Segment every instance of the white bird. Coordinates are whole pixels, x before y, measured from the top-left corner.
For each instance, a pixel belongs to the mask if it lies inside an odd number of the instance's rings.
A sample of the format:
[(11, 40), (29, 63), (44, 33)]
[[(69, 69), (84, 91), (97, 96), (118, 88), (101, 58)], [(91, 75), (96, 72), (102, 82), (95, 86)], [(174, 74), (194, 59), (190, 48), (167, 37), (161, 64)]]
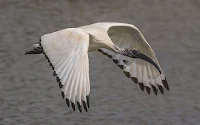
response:
[(69, 108), (70, 102), (74, 111), (75, 111), (75, 105), (77, 102), (77, 106), (80, 112), (82, 112), (82, 105), (86, 112), (89, 107), (90, 84), (89, 73), (89, 69), (88, 52), (98, 51), (102, 53), (112, 59), (114, 63), (118, 65), (124, 72), (127, 77), (132, 79), (136, 84), (138, 83), (142, 91), (143, 91), (145, 88), (149, 95), (151, 88), (157, 96), (158, 88), (163, 95), (163, 90), (164, 86), (168, 91), (169, 89), (168, 84), (166, 78), (153, 50), (147, 42), (141, 32), (134, 25), (122, 23), (112, 23), (102, 22), (75, 28), (69, 28), (51, 33), (45, 35), (41, 37), (41, 41), (37, 44), (34, 44), (32, 50), (25, 53), (26, 54), (38, 54), (43, 53), (54, 71), (54, 75), (62, 91), (61, 93), (64, 100), (65, 99)]

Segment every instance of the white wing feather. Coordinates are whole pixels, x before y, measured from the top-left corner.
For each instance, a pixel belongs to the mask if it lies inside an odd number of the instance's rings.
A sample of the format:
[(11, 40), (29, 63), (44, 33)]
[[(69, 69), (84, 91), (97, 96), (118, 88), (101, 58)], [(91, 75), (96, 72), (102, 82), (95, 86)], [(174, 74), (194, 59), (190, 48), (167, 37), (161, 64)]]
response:
[[(89, 34), (80, 29), (74, 28), (69, 28), (42, 36), (41, 41), (41, 45), (43, 48), (44, 53), (54, 71), (54, 75), (56, 75), (58, 81), (62, 91), (62, 95), (64, 99), (66, 99), (68, 106), (71, 101), (72, 108), (75, 110), (75, 105), (77, 101), (78, 108), (82, 111), (81, 106), (82, 104), (85, 109), (87, 112), (87, 105), (89, 106), (90, 83), (89, 78), (89, 67), (88, 56), (89, 38)], [(84, 101), (84, 103), (81, 102)]]

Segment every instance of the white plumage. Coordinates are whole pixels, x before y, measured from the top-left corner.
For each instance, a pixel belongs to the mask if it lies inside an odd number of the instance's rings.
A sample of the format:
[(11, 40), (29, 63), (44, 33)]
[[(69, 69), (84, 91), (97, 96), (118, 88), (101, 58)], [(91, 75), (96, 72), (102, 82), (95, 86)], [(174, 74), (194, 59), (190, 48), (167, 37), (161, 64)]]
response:
[[(76, 102), (81, 113), (83, 106), (86, 111), (89, 106), (90, 82), (89, 77), (89, 69), (88, 52), (98, 51), (109, 57), (113, 59), (113, 62), (117, 64), (124, 72), (126, 76), (130, 78), (136, 83), (138, 83), (141, 89), (142, 90), (146, 89), (149, 95), (152, 88), (154, 92), (157, 95), (158, 88), (162, 94), (163, 92), (163, 88), (169, 89), (165, 76), (155, 55), (152, 49), (145, 39), (141, 32), (134, 26), (130, 24), (120, 23), (97, 23), (93, 24), (75, 28), (70, 28), (47, 34), (41, 37), (41, 41), (39, 45), (42, 49), (38, 49), (38, 45), (32, 50), (25, 54), (36, 54), (41, 53), (37, 50), (39, 50), (44, 53), (50, 64), (54, 71), (54, 76), (56, 76), (57, 80), (62, 91), (62, 97), (66, 100), (68, 107), (71, 101), (72, 108), (75, 110), (75, 106)], [(139, 57), (137, 56), (142, 53), (144, 56)], [(145, 54), (149, 59), (144, 59)], [(135, 55), (135, 50), (137, 51)], [(151, 59), (152, 61), (147, 61)]]

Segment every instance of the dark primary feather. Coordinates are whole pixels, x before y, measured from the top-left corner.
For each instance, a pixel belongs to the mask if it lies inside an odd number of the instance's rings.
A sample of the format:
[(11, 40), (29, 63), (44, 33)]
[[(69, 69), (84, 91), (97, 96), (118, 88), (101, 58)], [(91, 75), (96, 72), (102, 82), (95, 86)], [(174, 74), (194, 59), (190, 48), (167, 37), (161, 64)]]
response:
[(70, 102), (69, 99), (66, 98), (66, 103), (68, 107), (70, 106)]
[(155, 94), (156, 96), (158, 91), (157, 89), (153, 84), (152, 87), (152, 88)]
[(140, 87), (141, 90), (144, 91), (144, 84), (142, 83), (138, 83)]
[(85, 101), (81, 101), (83, 102), (83, 106), (86, 112), (87, 112), (87, 106)]
[(162, 82), (165, 88), (169, 91), (169, 88), (168, 83), (166, 79), (166, 77), (163, 81), (162, 79)]
[(164, 94), (164, 91), (162, 86), (160, 85), (158, 85), (158, 87), (161, 93)]
[(79, 102), (77, 102), (77, 105), (80, 112), (82, 112), (82, 108)]
[(72, 102), (71, 101), (72, 108), (75, 112), (75, 104)]

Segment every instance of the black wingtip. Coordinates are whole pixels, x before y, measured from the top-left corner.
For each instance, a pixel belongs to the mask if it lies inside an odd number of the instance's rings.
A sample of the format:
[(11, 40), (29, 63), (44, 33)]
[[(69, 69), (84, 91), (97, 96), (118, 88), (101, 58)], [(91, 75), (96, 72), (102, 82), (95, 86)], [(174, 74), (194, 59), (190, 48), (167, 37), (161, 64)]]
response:
[(59, 84), (60, 80), (59, 77), (56, 77), (56, 80)]
[(61, 93), (63, 100), (65, 97), (65, 95), (63, 91)]
[(156, 96), (157, 96), (157, 92), (158, 92), (157, 88), (153, 85), (152, 84), (152, 88)]
[(146, 86), (145, 87), (145, 88), (148, 94), (150, 95), (150, 89), (151, 91), (150, 87)]
[(77, 102), (77, 105), (80, 112), (82, 113), (82, 108), (79, 102)]
[(75, 104), (72, 102), (71, 101), (72, 108), (75, 112)]
[(144, 91), (144, 87), (143, 83), (138, 83), (140, 87), (141, 90)]
[(53, 66), (52, 63), (49, 63), (49, 66), (52, 67), (53, 70)]
[(103, 56), (104, 55), (106, 55), (108, 54), (102, 51)]
[(167, 81), (165, 77), (164, 81), (163, 79), (162, 82), (165, 88), (169, 91), (169, 86)]
[(47, 56), (45, 52), (44, 55), (48, 62), (49, 62), (49, 58)]
[(59, 83), (59, 87), (62, 88), (63, 86), (59, 77), (56, 77), (56, 81)]
[(53, 65), (52, 64), (52, 69), (55, 70)]
[(85, 102), (86, 101), (81, 101), (83, 102), (83, 106), (86, 112), (87, 112), (87, 106)]
[(98, 51), (100, 52), (104, 52), (100, 49)]
[(138, 79), (135, 77), (131, 77), (132, 80), (137, 84), (138, 83)]
[(118, 64), (119, 61), (117, 59), (113, 59), (113, 62), (116, 64)]
[(54, 70), (53, 75), (54, 77), (57, 76), (56, 72)]
[(112, 56), (108, 54), (106, 54), (108, 58), (112, 58)]
[(61, 82), (59, 82), (59, 87), (62, 88), (63, 88), (63, 86)]
[(123, 70), (123, 65), (118, 65), (122, 70)]
[(88, 109), (90, 107), (89, 104), (89, 96), (90, 95), (86, 96), (87, 102)]
[[(108, 58), (112, 58), (112, 56), (107, 53), (104, 53), (104, 56), (105, 54)], [(103, 53), (103, 52), (102, 51), (102, 53)]]
[(158, 85), (158, 87), (161, 93), (164, 95), (164, 91), (162, 86), (160, 85)]
[(123, 71), (125, 75), (129, 78), (130, 78), (130, 73), (126, 71)]
[(70, 102), (69, 99), (66, 98), (66, 103), (68, 107), (70, 106)]

